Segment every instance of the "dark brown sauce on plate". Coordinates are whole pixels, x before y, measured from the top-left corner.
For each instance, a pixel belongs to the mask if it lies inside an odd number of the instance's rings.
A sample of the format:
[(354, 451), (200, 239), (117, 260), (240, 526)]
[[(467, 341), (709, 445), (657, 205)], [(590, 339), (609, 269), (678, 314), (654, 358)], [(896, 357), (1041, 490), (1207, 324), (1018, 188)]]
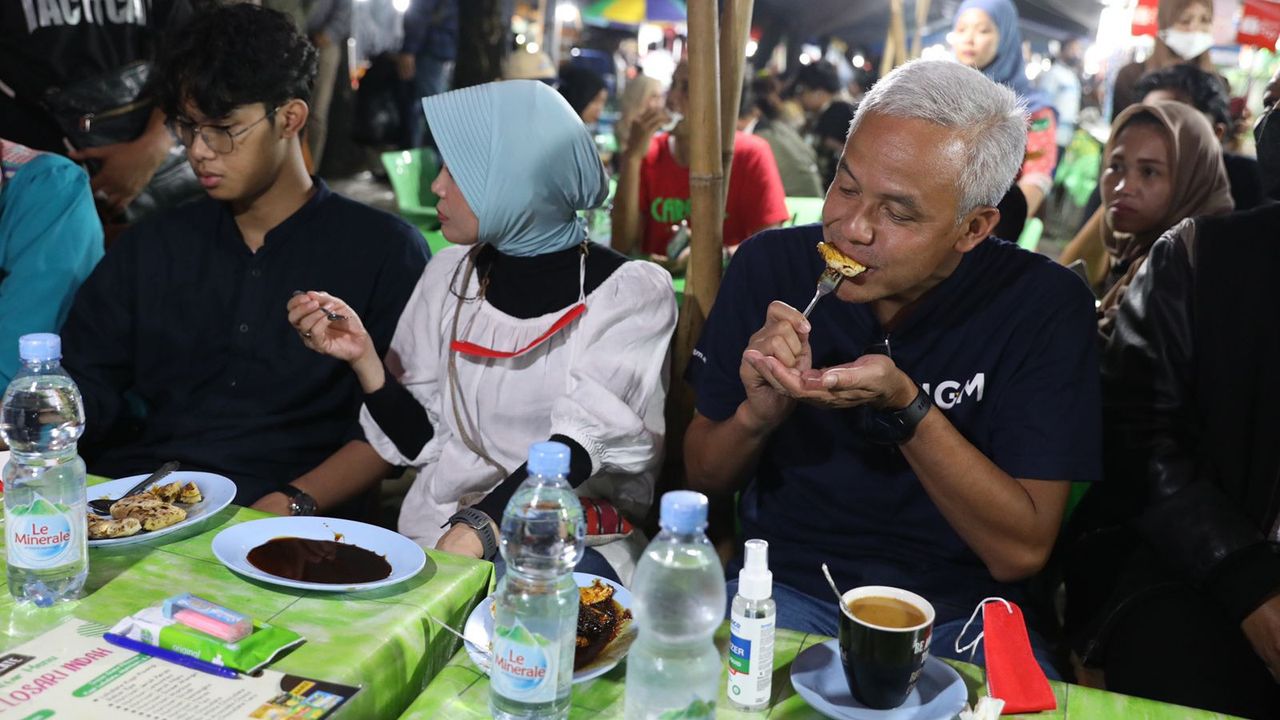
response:
[(371, 582), (384, 579), (390, 576), (392, 569), (384, 556), (351, 544), (327, 540), (318, 540), (293, 537), (277, 537), (250, 550), (247, 556), (248, 562), (263, 572), (290, 580), (330, 584), (349, 584)]

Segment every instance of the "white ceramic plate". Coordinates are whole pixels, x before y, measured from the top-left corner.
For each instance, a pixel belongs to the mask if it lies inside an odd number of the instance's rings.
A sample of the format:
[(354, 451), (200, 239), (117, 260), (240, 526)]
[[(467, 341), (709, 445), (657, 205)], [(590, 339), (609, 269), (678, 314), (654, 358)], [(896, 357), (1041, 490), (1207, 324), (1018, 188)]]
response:
[[(488, 596), (470, 614), (464, 628), (464, 635), (467, 639), (464, 645), (472, 661), (485, 672), (489, 672), (489, 658), (490, 638), (493, 632), (494, 618), (490, 608), (494, 600), (493, 596)], [(604, 674), (616, 666), (627, 653), (636, 636), (637, 628), (634, 620), (628, 620), (619, 634), (593, 661), (574, 673), (573, 683), (581, 683)], [(589, 587), (597, 578), (615, 589), (613, 597), (624, 611), (632, 609), (632, 598), (628, 590), (616, 582), (592, 574), (574, 573), (574, 580), (579, 587)]]
[[(177, 504), (187, 512), (187, 516), (183, 521), (156, 531), (143, 531), (131, 536), (116, 538), (87, 540), (90, 547), (111, 547), (143, 542), (167, 535), (200, 522), (221, 510), (231, 503), (236, 493), (236, 487), (233, 481), (223, 476), (205, 472), (178, 470), (163, 478), (160, 484), (195, 482), (203, 497), (202, 501), (193, 505)], [(87, 487), (88, 500), (103, 498), (118, 498), (148, 475), (136, 475)]]
[[(422, 548), (407, 537), (381, 527), (355, 521), (335, 518), (298, 516), (261, 519), (232, 526), (218, 533), (211, 545), (216, 557), (233, 572), (264, 582), (295, 588), (334, 592), (360, 591), (389, 586), (414, 576), (425, 566), (426, 556)], [(339, 535), (338, 540), (373, 552), (386, 558), (392, 570), (387, 578), (366, 583), (334, 584), (292, 580), (267, 573), (250, 564), (246, 556), (251, 550), (275, 538), (288, 537), (333, 541)]]

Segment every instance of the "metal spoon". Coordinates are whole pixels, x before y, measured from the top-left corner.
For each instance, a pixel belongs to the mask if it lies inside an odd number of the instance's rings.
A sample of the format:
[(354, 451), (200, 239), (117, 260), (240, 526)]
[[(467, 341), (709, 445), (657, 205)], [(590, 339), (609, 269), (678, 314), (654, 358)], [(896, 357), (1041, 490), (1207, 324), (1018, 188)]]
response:
[(836, 595), (838, 603), (843, 603), (843, 594), (838, 589), (829, 571), (827, 564), (823, 563), (821, 567), (825, 577), (834, 594)]
[(429, 613), (425, 613), (428, 618), (440, 627), (446, 630), (460, 639), (465, 643), (475, 648), (483, 655), (487, 658), (491, 658), (492, 654), (489, 649), (480, 647), (475, 642), (447, 624), (441, 621)]
[(135, 494), (156, 483), (180, 467), (180, 463), (176, 461), (169, 461), (118, 498), (113, 499), (103, 498), (88, 501), (89, 508), (98, 515), (109, 516), (111, 508), (118, 500)]

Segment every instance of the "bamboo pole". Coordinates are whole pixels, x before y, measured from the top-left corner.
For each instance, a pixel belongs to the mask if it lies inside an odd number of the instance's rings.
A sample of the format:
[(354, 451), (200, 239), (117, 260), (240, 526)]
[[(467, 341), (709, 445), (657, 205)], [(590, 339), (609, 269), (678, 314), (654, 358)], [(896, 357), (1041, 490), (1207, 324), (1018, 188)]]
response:
[(887, 75), (892, 69), (905, 62), (907, 53), (902, 0), (890, 0), (891, 15), (884, 53), (881, 65), (881, 76)]
[(722, 262), (723, 232), (723, 175), (720, 126), (720, 80), (718, 46), (719, 33), (716, 0), (692, 0), (688, 3), (690, 88), (689, 109), (691, 159), (690, 166), (690, 260), (687, 273), (685, 302), (677, 330), (675, 368), (681, 377), (719, 288)]
[(930, 0), (915, 0), (916, 15), (915, 19), (916, 21), (912, 46), (910, 54), (910, 59), (918, 59), (921, 55), (924, 29), (926, 25), (930, 7)]
[(721, 29), (719, 49), (721, 75), (720, 100), (722, 173), (725, 180), (723, 185), (722, 204), (727, 202), (728, 180), (731, 176), (735, 135), (743, 84), (746, 46), (749, 36), (754, 0), (724, 0), (720, 24)]

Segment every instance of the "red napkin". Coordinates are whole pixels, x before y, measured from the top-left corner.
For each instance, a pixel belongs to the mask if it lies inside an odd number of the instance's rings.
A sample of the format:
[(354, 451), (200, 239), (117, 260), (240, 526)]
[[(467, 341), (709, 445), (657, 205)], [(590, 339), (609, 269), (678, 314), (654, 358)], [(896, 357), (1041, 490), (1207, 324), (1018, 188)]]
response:
[(983, 608), (985, 656), (988, 692), (991, 696), (1004, 700), (1003, 715), (1056, 709), (1056, 700), (1048, 681), (1032, 652), (1022, 612), (1016, 604), (1001, 600), (986, 603)]

